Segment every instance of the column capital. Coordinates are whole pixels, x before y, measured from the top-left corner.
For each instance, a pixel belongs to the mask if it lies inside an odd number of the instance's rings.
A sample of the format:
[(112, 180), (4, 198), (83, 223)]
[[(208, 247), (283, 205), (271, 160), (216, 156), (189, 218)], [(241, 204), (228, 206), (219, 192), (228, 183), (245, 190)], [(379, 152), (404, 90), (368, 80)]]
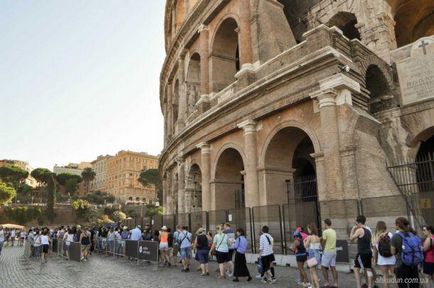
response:
[(203, 154), (208, 153), (210, 153), (210, 146), (208, 142), (202, 142), (197, 145), (196, 144), (196, 148), (201, 149), (201, 153)]
[(336, 106), (336, 98), (338, 94), (336, 90), (337, 89), (332, 88), (328, 88), (330, 89), (320, 90), (310, 94), (310, 97), (318, 101), (320, 109), (324, 107), (331, 106)]
[(209, 31), (209, 27), (208, 26), (204, 24), (200, 24), (198, 28), (198, 33), (200, 33), (204, 31)]
[(237, 127), (244, 130), (244, 134), (247, 134), (256, 133), (256, 128), (257, 122), (251, 119), (249, 119), (237, 124)]

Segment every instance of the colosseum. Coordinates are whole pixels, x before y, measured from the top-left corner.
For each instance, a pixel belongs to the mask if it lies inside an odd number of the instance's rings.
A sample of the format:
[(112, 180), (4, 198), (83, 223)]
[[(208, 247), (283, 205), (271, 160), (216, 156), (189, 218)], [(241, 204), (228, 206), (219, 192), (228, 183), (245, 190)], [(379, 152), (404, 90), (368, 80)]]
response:
[[(434, 2), (428, 0), (166, 0), (165, 31), (166, 58), (160, 75), (160, 102), (165, 121), (164, 149), (161, 156), (160, 169), (163, 179), (163, 204), (166, 215), (181, 215), (208, 212), (214, 217), (224, 210), (223, 222), (246, 223), (246, 209), (252, 208), (256, 218), (263, 222), (274, 214), (289, 221), (290, 228), (312, 222), (321, 225), (321, 219), (331, 218), (342, 237), (347, 234), (357, 214), (364, 213), (370, 221), (387, 218), (389, 223), (398, 215), (409, 215), (415, 225), (434, 218), (434, 43)], [(244, 220), (236, 222), (235, 215), (241, 215)]]

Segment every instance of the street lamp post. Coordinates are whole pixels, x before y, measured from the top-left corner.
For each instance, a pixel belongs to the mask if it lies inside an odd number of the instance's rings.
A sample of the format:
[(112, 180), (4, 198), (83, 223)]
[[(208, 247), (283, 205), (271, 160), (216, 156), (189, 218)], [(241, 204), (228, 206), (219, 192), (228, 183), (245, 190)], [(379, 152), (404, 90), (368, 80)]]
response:
[[(288, 216), (288, 223), (289, 233), (290, 231), (290, 223), (291, 219), (290, 214), (290, 194), (292, 190), (292, 182), (290, 179), (286, 179), (288, 180), (285, 180), (286, 185), (287, 201), (288, 208), (287, 212)], [(289, 251), (287, 244), (288, 241), (285, 241), (286, 254), (287, 253), (288, 255), (288, 249)], [(286, 232), (286, 228), (284, 224), (285, 239), (287, 234)]]

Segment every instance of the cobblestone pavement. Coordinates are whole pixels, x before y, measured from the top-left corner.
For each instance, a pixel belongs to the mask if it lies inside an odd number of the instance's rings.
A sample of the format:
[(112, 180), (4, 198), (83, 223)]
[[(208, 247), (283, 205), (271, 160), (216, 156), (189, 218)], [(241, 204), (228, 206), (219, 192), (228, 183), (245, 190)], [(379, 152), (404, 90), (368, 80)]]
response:
[[(8, 247), (3, 249), (0, 259), (0, 288), (25, 287), (54, 287), (58, 288), (83, 287), (105, 287), (109, 288), (122, 287), (175, 287), (179, 288), (186, 287), (268, 287), (301, 287), (296, 284), (298, 274), (296, 269), (279, 267), (275, 270), (278, 280), (274, 285), (264, 284), (254, 278), (249, 284), (243, 279), (238, 284), (228, 280), (217, 280), (217, 273), (214, 272), (217, 267), (216, 263), (211, 264), (211, 276), (205, 277), (200, 277), (199, 272), (182, 273), (178, 267), (156, 269), (155, 265), (145, 264), (138, 265), (125, 259), (108, 256), (92, 255), (88, 262), (79, 263), (62, 259), (52, 253), (47, 264), (41, 264), (38, 260), (29, 259), (23, 256), (24, 249), (20, 247)], [(352, 274), (339, 273), (341, 287), (355, 287)], [(250, 271), (254, 277), (256, 273), (255, 267), (251, 264)], [(194, 264), (193, 268), (198, 267)]]

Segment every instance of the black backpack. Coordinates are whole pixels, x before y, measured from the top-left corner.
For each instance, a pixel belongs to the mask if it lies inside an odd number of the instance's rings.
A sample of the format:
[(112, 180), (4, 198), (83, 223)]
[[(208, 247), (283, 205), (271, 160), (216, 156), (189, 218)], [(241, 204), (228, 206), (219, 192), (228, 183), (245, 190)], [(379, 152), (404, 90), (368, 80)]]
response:
[(379, 239), (378, 246), (378, 251), (380, 255), (387, 258), (392, 256), (391, 249), (391, 240), (388, 234), (386, 234)]

